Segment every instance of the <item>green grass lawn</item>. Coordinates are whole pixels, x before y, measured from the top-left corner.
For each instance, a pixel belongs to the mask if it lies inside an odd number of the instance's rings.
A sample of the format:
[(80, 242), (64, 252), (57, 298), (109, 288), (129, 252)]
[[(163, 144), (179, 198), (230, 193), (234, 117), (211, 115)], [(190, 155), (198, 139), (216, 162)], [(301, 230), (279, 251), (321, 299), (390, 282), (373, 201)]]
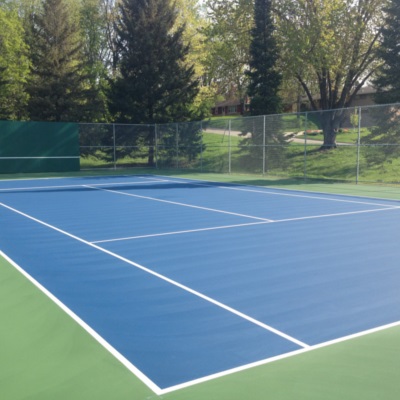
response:
[[(344, 143), (355, 144), (358, 142), (358, 138), (359, 134), (357, 129), (348, 129), (348, 130), (337, 132), (336, 143)], [(304, 135), (298, 135), (295, 137), (302, 139), (315, 140), (324, 141), (323, 133), (318, 130), (310, 130)], [(360, 135), (361, 141), (365, 137), (370, 134), (370, 130), (366, 128), (362, 128), (360, 131)]]
[[(285, 146), (270, 146), (266, 152), (266, 163), (265, 172), (273, 176), (301, 177), (309, 179), (318, 179), (341, 180), (355, 183), (358, 175), (358, 182), (396, 183), (400, 182), (400, 157), (388, 152), (389, 147), (371, 147), (361, 146), (359, 152), (355, 144), (357, 133), (340, 133), (337, 140), (353, 144), (349, 146), (344, 145), (328, 151), (320, 151), (320, 144), (308, 144), (306, 149), (302, 143), (291, 143)], [(231, 148), (229, 152), (229, 138), (225, 135), (217, 135), (208, 133), (204, 135), (203, 171), (216, 172), (227, 172), (230, 163), (232, 173), (263, 173), (263, 159), (262, 148), (258, 149), (250, 146), (242, 147), (243, 138), (231, 136)], [(365, 130), (362, 135), (367, 135), (369, 131)]]

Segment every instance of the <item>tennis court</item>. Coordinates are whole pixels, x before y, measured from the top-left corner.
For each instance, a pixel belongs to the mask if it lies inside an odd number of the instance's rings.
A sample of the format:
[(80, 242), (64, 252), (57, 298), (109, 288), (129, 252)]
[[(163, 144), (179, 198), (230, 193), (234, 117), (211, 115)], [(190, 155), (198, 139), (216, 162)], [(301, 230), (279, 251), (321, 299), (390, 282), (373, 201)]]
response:
[(237, 185), (151, 175), (133, 176), (93, 177), (0, 181), (0, 251), (15, 268), (37, 286), (139, 379), (156, 395), (161, 396), (208, 381), (290, 357), (294, 357), (353, 338), (400, 325), (400, 279), (398, 235), (400, 201)]

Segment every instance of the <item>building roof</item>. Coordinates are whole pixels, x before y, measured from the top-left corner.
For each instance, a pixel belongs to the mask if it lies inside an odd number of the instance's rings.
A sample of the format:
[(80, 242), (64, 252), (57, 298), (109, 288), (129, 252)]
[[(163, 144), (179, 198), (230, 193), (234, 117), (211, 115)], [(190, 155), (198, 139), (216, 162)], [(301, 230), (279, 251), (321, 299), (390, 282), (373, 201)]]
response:
[(241, 104), (241, 102), (237, 99), (230, 99), (232, 100), (227, 100), (216, 103), (214, 107), (218, 107), (235, 106)]
[[(228, 99), (230, 100), (226, 100), (216, 103), (214, 107), (216, 108), (219, 107), (225, 107), (241, 105), (243, 104), (243, 100), (235, 99)], [(248, 104), (249, 102), (249, 100), (246, 96), (245, 103)]]

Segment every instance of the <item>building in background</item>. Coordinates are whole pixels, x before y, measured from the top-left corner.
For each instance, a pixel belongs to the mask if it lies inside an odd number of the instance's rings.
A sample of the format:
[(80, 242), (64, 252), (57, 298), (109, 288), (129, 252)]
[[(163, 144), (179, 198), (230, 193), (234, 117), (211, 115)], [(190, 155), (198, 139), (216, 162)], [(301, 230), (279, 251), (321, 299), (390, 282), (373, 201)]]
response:
[(247, 96), (245, 99), (234, 99), (222, 101), (217, 103), (211, 110), (213, 116), (240, 116), (244, 115), (249, 112), (250, 100)]
[[(216, 103), (211, 110), (213, 116), (243, 116), (249, 113), (250, 105), (250, 98), (246, 97), (244, 100), (234, 99), (226, 100)], [(375, 105), (374, 96), (376, 92), (375, 88), (371, 86), (366, 86), (359, 90), (350, 107), (368, 106)], [(307, 96), (301, 96), (296, 102), (284, 104), (284, 112), (291, 113), (308, 111), (312, 111)], [(316, 103), (319, 104), (319, 96), (314, 96)]]
[[(365, 86), (359, 90), (353, 101), (349, 107), (369, 106), (377, 104), (374, 99), (374, 96), (376, 92), (375, 88), (371, 86)], [(298, 112), (311, 111), (310, 103), (309, 102), (307, 96), (301, 96), (297, 101), (290, 104), (287, 104), (285, 108), (285, 112)], [(317, 103), (319, 110), (320, 96), (314, 96), (315, 102)]]

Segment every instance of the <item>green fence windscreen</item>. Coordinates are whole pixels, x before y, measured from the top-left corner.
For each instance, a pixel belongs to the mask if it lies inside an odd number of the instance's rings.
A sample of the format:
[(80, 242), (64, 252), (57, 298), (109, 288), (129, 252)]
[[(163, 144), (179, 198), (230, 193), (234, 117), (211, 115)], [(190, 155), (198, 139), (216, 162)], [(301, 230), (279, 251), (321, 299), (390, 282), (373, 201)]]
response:
[(0, 121), (0, 173), (37, 172), (50, 172), (77, 171), (80, 169), (79, 151), (79, 128), (78, 124), (72, 123), (48, 122), (30, 122), (8, 121)]

